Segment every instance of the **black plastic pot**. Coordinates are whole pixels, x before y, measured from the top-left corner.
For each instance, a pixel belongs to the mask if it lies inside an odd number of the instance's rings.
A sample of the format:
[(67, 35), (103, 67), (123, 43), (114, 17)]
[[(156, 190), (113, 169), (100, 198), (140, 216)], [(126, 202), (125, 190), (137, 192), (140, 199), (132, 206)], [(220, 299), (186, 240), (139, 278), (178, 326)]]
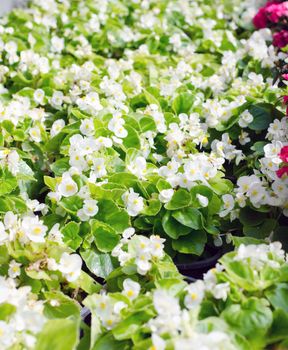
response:
[(176, 261), (176, 265), (180, 273), (189, 278), (189, 277), (193, 279), (201, 279), (203, 278), (203, 274), (205, 273), (212, 268), (216, 266), (218, 259), (230, 249), (224, 246), (215, 251), (214, 254), (210, 257), (202, 260), (185, 263), (177, 263)]

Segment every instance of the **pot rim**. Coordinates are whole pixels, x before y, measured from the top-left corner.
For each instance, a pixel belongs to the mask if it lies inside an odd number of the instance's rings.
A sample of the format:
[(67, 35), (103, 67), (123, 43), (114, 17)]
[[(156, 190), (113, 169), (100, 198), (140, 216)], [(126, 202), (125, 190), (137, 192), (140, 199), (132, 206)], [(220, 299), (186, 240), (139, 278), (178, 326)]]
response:
[(175, 266), (176, 265), (178, 269), (183, 270), (198, 270), (202, 269), (206, 267), (209, 267), (215, 264), (215, 260), (216, 261), (224, 254), (225, 250), (223, 246), (215, 253), (215, 254), (208, 258), (200, 261), (196, 261), (188, 263), (179, 263), (175, 262)]

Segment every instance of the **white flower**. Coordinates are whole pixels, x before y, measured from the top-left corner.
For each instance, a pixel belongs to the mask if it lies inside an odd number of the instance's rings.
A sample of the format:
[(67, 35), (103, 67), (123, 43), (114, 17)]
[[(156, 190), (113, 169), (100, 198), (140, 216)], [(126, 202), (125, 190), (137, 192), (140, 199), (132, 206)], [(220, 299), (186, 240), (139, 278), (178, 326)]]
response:
[(148, 350), (165, 350), (166, 346), (166, 344), (165, 340), (164, 340), (159, 336), (155, 333), (153, 333), (151, 337), (153, 346)]
[(131, 227), (132, 228), (128, 228), (124, 230), (122, 234), (123, 238), (125, 241), (130, 239), (135, 233), (135, 229)]
[[(7, 232), (5, 230), (5, 225), (4, 227), (3, 222), (0, 222), (0, 245), (1, 245), (6, 241), (8, 240), (9, 236)], [(6, 214), (7, 216), (7, 213)]]
[(168, 203), (172, 198), (174, 193), (174, 190), (172, 189), (168, 189), (160, 191), (159, 196), (159, 198), (160, 202), (164, 203)]
[(127, 211), (130, 216), (137, 216), (144, 208), (144, 200), (139, 194), (134, 192), (133, 188), (130, 188), (129, 190), (125, 192), (122, 196), (122, 198), (126, 206)]
[(0, 348), (4, 350), (7, 349), (8, 349), (14, 344), (15, 340), (15, 328), (11, 325), (7, 323), (4, 321), (0, 320), (0, 335), (1, 333), (0, 340)]
[(127, 169), (133, 174), (137, 176), (138, 178), (142, 179), (144, 178), (146, 173), (146, 169), (147, 165), (146, 160), (144, 157), (138, 156), (136, 159), (129, 164), (127, 165)]
[(85, 200), (84, 201), (83, 210), (84, 214), (90, 217), (91, 217), (95, 216), (98, 212), (99, 209), (97, 205), (98, 201), (96, 200), (91, 199), (87, 199)]
[(129, 279), (125, 279), (123, 283), (123, 289), (122, 294), (126, 296), (131, 300), (133, 300), (138, 297), (139, 294), (141, 289), (140, 284), (128, 278)]
[(181, 311), (178, 299), (170, 295), (169, 294), (168, 292), (164, 290), (159, 289), (154, 291), (153, 298), (153, 302), (156, 312), (160, 315), (179, 315)]
[(164, 257), (164, 245), (165, 239), (164, 239), (159, 236), (155, 235), (151, 235), (150, 238), (150, 247), (151, 251), (150, 252), (152, 257), (156, 257), (156, 258), (160, 259)]
[(105, 159), (103, 158), (93, 158), (93, 164), (92, 168), (93, 172), (93, 177), (94, 175), (96, 179), (99, 178), (101, 178), (107, 175), (107, 173), (105, 165)]
[(85, 119), (81, 121), (80, 130), (83, 135), (88, 136), (93, 136), (95, 131), (93, 120), (94, 119)]
[(64, 173), (61, 181), (57, 188), (57, 189), (61, 195), (65, 197), (69, 197), (75, 195), (78, 191), (78, 187), (76, 183), (71, 177), (69, 174), (65, 173)]
[(53, 137), (59, 133), (64, 127), (65, 125), (65, 121), (63, 119), (59, 119), (57, 120), (52, 124), (51, 131), (50, 130), (51, 137)]
[(199, 305), (202, 301), (204, 297), (205, 293), (205, 285), (203, 281), (199, 280), (189, 285), (184, 289), (187, 293), (184, 299), (185, 306), (189, 309), (191, 309)]
[(11, 262), (10, 260), (8, 272), (9, 277), (14, 278), (18, 277), (20, 275), (21, 271), (20, 269), (21, 265), (22, 264), (18, 263), (14, 260), (12, 260)]
[(56, 242), (60, 244), (63, 244), (63, 235), (59, 229), (60, 228), (60, 224), (58, 223), (56, 223), (51, 229), (48, 235), (48, 239), (52, 241)]
[(164, 177), (168, 177), (168, 178), (176, 174), (179, 168), (180, 164), (174, 160), (172, 160), (166, 164), (168, 165), (166, 166), (164, 166), (159, 169), (159, 175), (160, 175)]
[(44, 101), (45, 94), (44, 90), (40, 89), (36, 89), (34, 92), (33, 96), (36, 103), (41, 104), (39, 105), (43, 104), (43, 99)]
[[(32, 241), (37, 243), (41, 243), (45, 242), (45, 238), (46, 232), (48, 228), (43, 223), (37, 216), (32, 217), (28, 216), (27, 216), (23, 218), (21, 225), (21, 232)], [(20, 236), (20, 240), (21, 238), (23, 236)]]
[(103, 109), (103, 108), (100, 102), (98, 93), (96, 92), (89, 92), (85, 97), (77, 99), (76, 103), (82, 111), (89, 113), (93, 114), (91, 115), (96, 115), (99, 111)]
[(277, 164), (280, 164), (282, 161), (278, 156), (283, 146), (281, 142), (279, 141), (274, 141), (270, 144), (268, 144), (264, 146), (264, 149), (265, 157), (273, 159), (271, 160)]
[(240, 116), (238, 123), (240, 127), (245, 128), (251, 123), (252, 123), (253, 119), (254, 119), (252, 114), (247, 110), (245, 110)]
[(222, 196), (223, 204), (223, 209), (219, 214), (220, 217), (224, 217), (230, 213), (233, 209), (235, 204), (234, 198), (233, 196), (229, 194), (226, 194)]
[(80, 220), (86, 222), (84, 221), (89, 221), (90, 217), (91, 216), (86, 215), (83, 209), (84, 208), (80, 209), (77, 211), (77, 215)]
[(146, 275), (149, 270), (151, 269), (150, 254), (151, 253), (144, 253), (144, 251), (141, 255), (140, 253), (135, 260), (135, 262), (137, 266), (137, 272), (142, 275)]
[(60, 38), (56, 36), (53, 36), (51, 40), (52, 51), (56, 53), (61, 53), (64, 48), (64, 38)]
[(69, 255), (68, 253), (64, 252), (61, 257), (58, 267), (58, 269), (63, 275), (67, 280), (68, 282), (72, 282), (76, 280), (77, 280), (80, 275), (82, 266), (82, 261), (81, 257), (77, 254), (73, 254)]
[(216, 300), (217, 299), (222, 299), (224, 302), (227, 298), (228, 294), (230, 290), (230, 286), (228, 282), (226, 283), (222, 283), (218, 284), (211, 289), (210, 291)]
[(50, 100), (51, 105), (55, 108), (58, 109), (60, 109), (63, 103), (64, 96), (62, 92), (63, 91), (54, 91), (54, 92)]
[(16, 150), (11, 150), (7, 156), (8, 169), (14, 176), (18, 174), (19, 172), (19, 167), (20, 157), (17, 151)]
[(247, 195), (251, 202), (255, 205), (261, 205), (261, 202), (265, 199), (266, 193), (265, 188), (261, 185), (263, 184), (256, 183), (252, 183), (247, 193)]
[(243, 176), (239, 178), (238, 178), (237, 182), (238, 188), (239, 186), (238, 190), (240, 193), (244, 193), (248, 192), (248, 191), (252, 184), (258, 184), (260, 183), (260, 179), (257, 176), (253, 175), (251, 176)]
[(42, 138), (41, 137), (41, 132), (39, 127), (37, 126), (33, 127), (29, 129), (29, 134), (31, 138), (34, 142), (41, 142)]
[(241, 134), (239, 136), (239, 142), (241, 145), (245, 145), (251, 141), (251, 138), (250, 138), (248, 133), (242, 130), (241, 129)]

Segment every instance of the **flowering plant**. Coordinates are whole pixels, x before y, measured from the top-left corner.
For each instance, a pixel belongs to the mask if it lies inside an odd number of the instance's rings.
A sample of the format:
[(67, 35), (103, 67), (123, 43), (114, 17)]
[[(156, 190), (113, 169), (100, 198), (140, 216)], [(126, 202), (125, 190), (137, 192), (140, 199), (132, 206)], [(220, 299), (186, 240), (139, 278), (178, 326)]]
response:
[(204, 275), (204, 281), (200, 280), (188, 285), (180, 279), (164, 279), (158, 282), (155, 289), (142, 294), (140, 284), (130, 279), (125, 279), (119, 292), (90, 295), (84, 302), (92, 310), (92, 327), (95, 331), (91, 340), (91, 349), (103, 349), (109, 344), (110, 348), (157, 349), (195, 349), (199, 346), (216, 349), (263, 349), (266, 345), (282, 342), (284, 347), (288, 339), (285, 330), (288, 319), (286, 294), (288, 285), (286, 256), (279, 242), (268, 245), (240, 245), (236, 251), (224, 255), (217, 266)]
[[(285, 47), (275, 51), (277, 24), (285, 25), (287, 2), (271, 2), (256, 14), (263, 1), (235, 0), (232, 5), (227, 0), (159, 0), (80, 0), (32, 0), (27, 9), (16, 9), (0, 20), (0, 275), (0, 289), (11, 290), (18, 297), (10, 303), (5, 298), (0, 306), (0, 343), (3, 349), (33, 348), (71, 350), (78, 346), (80, 323), (80, 307), (85, 303), (92, 311), (92, 328), (81, 324), (83, 336), (78, 349), (132, 348), (139, 349), (193, 348), (193, 336), (202, 346), (230, 349), (266, 346), (271, 331), (271, 342), (283, 341), (285, 337), (278, 328), (280, 319), (287, 320), (280, 302), (274, 302), (287, 278), (283, 252), (277, 245), (244, 247), (223, 257), (218, 273), (209, 272), (203, 281), (187, 286), (174, 264), (204, 259), (224, 244), (281, 239), (287, 229), (288, 203), (287, 169), (288, 123), (281, 100), (287, 89), (285, 81), (275, 84), (272, 70), (284, 60)], [(253, 249), (260, 254), (254, 267)], [(251, 25), (253, 17), (256, 25), (261, 29), (255, 32)], [(240, 326), (247, 317), (247, 330)], [(9, 334), (13, 321), (18, 326)], [(259, 318), (259, 325), (253, 324), (253, 317)], [(38, 317), (38, 328), (31, 324)]]

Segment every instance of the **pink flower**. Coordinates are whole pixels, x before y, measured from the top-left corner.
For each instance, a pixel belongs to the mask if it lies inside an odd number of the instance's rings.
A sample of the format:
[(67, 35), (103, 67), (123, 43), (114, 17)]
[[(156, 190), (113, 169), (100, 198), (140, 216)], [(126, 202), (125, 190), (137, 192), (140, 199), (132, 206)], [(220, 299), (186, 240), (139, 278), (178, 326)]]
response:
[(286, 30), (282, 30), (279, 32), (274, 33), (273, 38), (273, 45), (277, 47), (282, 48), (288, 45), (288, 31)]
[[(284, 80), (288, 80), (288, 74), (282, 74), (282, 76)], [(286, 95), (285, 97), (287, 97)]]
[(288, 16), (288, 1), (281, 3), (277, 1), (269, 1), (265, 6), (260, 8), (254, 18), (253, 21), (254, 26), (259, 29), (267, 27), (270, 22), (277, 24), (281, 18), (286, 17)]
[(281, 17), (282, 18), (288, 16), (288, 1), (281, 3), (276, 4), (278, 3), (271, 4), (266, 7), (265, 11), (269, 20), (273, 23), (278, 23)]
[(276, 173), (279, 178), (283, 178), (281, 177), (285, 174), (288, 175), (288, 166), (285, 166), (283, 167), (276, 172)]
[(288, 146), (284, 146), (283, 148), (282, 146), (281, 152), (280, 150), (279, 156), (282, 161), (286, 163), (288, 163)]
[(266, 28), (268, 23), (266, 13), (266, 7), (263, 7), (259, 9), (258, 13), (254, 16), (253, 21), (254, 26), (258, 29)]

